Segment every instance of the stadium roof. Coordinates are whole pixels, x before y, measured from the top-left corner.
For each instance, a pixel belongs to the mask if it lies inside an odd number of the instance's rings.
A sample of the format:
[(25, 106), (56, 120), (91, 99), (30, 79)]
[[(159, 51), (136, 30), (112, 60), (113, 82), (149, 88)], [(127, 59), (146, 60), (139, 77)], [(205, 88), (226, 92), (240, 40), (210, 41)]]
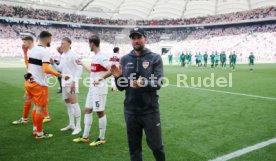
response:
[(86, 16), (93, 17), (97, 17), (109, 19), (132, 19), (137, 20), (158, 19), (162, 19), (169, 18), (167, 19), (188, 18), (202, 16), (222, 14), (234, 12), (243, 11), (264, 7), (272, 6), (276, 6), (276, 0), (0, 0), (0, 3), (36, 8), (45, 9), (56, 10), (62, 12), (67, 12), (88, 15)]

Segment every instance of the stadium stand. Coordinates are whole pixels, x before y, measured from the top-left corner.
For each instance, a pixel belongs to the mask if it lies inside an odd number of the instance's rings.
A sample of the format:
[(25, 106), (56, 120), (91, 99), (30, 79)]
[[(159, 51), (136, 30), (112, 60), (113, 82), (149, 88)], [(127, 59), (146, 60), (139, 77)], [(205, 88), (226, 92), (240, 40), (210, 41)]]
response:
[(82, 23), (86, 24), (109, 25), (126, 25), (149, 26), (157, 26), (168, 25), (166, 26), (175, 25), (203, 24), (227, 22), (233, 22), (244, 20), (255, 20), (265, 18), (269, 18), (276, 17), (276, 7), (259, 8), (257, 9), (246, 11), (224, 14), (211, 16), (191, 18), (185, 19), (174, 19), (152, 20), (136, 20), (133, 25), (133, 21), (125, 20), (116, 20), (97, 18), (90, 18), (86, 16), (82, 15), (73, 14), (65, 13), (61, 13), (56, 11), (52, 11), (43, 9), (39, 9), (25, 8), (17, 6), (0, 5), (0, 16), (5, 17), (12, 17), (30, 19), (43, 20), (58, 21), (65, 22)]
[[(57, 47), (61, 38), (67, 36), (71, 37), (74, 42), (72, 46), (74, 49), (78, 49), (78, 53), (83, 57), (87, 57), (89, 50), (87, 46), (87, 40), (90, 35), (98, 34), (104, 42), (102, 44), (107, 51), (112, 51), (113, 46), (117, 45), (121, 47), (121, 52), (125, 54), (131, 49), (127, 44), (129, 43), (128, 34), (129, 29), (122, 26), (127, 25), (133, 25), (144, 26), (148, 36), (148, 46), (154, 51), (160, 53), (162, 44), (176, 44), (170, 51), (175, 57), (182, 52), (191, 51), (194, 55), (197, 51), (202, 53), (206, 51), (210, 53), (213, 51), (225, 51), (228, 53), (235, 51), (240, 54), (240, 61), (246, 58), (250, 52), (256, 53), (257, 60), (264, 61), (270, 61), (275, 59), (276, 43), (275, 37), (276, 35), (276, 22), (272, 19), (276, 17), (276, 7), (273, 6), (238, 12), (184, 19), (141, 20), (134, 21), (126, 20), (118, 20), (98, 18), (91, 18), (81, 15), (65, 13), (43, 9), (35, 9), (16, 6), (9, 6), (5, 4), (0, 4), (0, 17), (2, 17), (0, 21), (0, 42), (8, 44), (0, 49), (1, 57), (21, 57), (20, 45), (20, 37), (25, 34), (29, 34), (37, 37), (38, 33), (43, 30), (47, 30), (54, 34), (54, 38), (53, 47), (51, 52), (56, 55), (55, 47)], [(48, 22), (44, 24), (40, 21), (43, 20), (61, 22), (79, 23), (80, 25), (75, 27), (65, 24), (52, 24)], [(249, 23), (227, 24), (227, 22), (237, 22), (243, 20), (254, 20)], [(9, 17), (25, 19), (31, 20), (27, 22), (17, 20), (13, 21), (9, 21)], [(273, 18), (268, 21), (262, 21), (257, 24), (253, 21), (264, 18)], [(97, 26), (86, 26), (80, 24), (92, 24)], [(193, 26), (193, 24), (198, 24), (202, 26)], [(169, 28), (162, 28), (165, 24)], [(214, 25), (220, 22), (220, 26)], [(110, 25), (119, 27), (108, 27)], [(196, 44), (205, 44), (200, 46)], [(259, 41), (265, 42), (260, 44)], [(189, 25), (187, 26), (179, 26), (181, 25)], [(41, 20), (38, 22), (35, 20)]]

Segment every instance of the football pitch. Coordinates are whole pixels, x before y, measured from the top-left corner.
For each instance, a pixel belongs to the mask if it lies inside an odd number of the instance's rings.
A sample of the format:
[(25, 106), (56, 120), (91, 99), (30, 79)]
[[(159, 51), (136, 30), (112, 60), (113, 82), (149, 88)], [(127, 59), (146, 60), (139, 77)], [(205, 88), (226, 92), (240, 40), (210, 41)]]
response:
[[(237, 65), (235, 72), (228, 68), (224, 70), (219, 68), (214, 70), (194, 67), (186, 69), (179, 66), (164, 66), (165, 74), (169, 81), (169, 85), (160, 90), (161, 119), (163, 138), (166, 150), (167, 161), (204, 161), (211, 160), (268, 140), (276, 138), (276, 64), (256, 64), (252, 73), (247, 65)], [(54, 133), (54, 137), (48, 140), (36, 140), (32, 135), (32, 127), (31, 122), (26, 125), (12, 125), (11, 122), (20, 118), (23, 112), (24, 76), (26, 70), (23, 62), (11, 61), (0, 61), (0, 129), (0, 161), (118, 161), (128, 161), (129, 157), (123, 112), (123, 106), (124, 92), (109, 92), (106, 106), (107, 120), (106, 144), (98, 147), (91, 147), (86, 143), (75, 143), (71, 141), (78, 136), (72, 136), (70, 131), (61, 133), (60, 128), (67, 126), (68, 120), (66, 108), (60, 95), (56, 93), (58, 86), (49, 88), (49, 112), (53, 122), (44, 124), (44, 131)], [(228, 79), (231, 72), (232, 87), (203, 87), (193, 88), (177, 87), (177, 74), (185, 74), (189, 84), (192, 76), (196, 79), (210, 77), (212, 73), (216, 77), (224, 77)], [(276, 161), (276, 143), (271, 144), (247, 153), (233, 157), (231, 161)], [(94, 141), (98, 136), (98, 119), (94, 113), (90, 139)], [(146, 143), (144, 134), (143, 143), (143, 156), (145, 161), (154, 161), (153, 156)], [(80, 84), (79, 104), (83, 109), (88, 88)], [(88, 73), (84, 70), (83, 77), (88, 77)], [(82, 114), (82, 129), (83, 127), (83, 112)]]

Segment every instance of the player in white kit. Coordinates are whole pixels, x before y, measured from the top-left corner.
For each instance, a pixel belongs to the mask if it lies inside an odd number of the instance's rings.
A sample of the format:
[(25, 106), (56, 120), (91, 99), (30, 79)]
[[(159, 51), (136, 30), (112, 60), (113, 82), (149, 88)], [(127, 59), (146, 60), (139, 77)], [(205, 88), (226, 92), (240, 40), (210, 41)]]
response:
[[(114, 47), (112, 57), (110, 59), (111, 63), (112, 61), (114, 65), (115, 64), (119, 65), (120, 60), (119, 53), (119, 47)], [(116, 88), (115, 79), (113, 75), (111, 78), (111, 90), (113, 91), (117, 91), (117, 86)]]
[(89, 145), (92, 146), (97, 146), (106, 143), (105, 136), (107, 121), (106, 115), (104, 111), (105, 111), (106, 99), (108, 91), (108, 86), (106, 78), (112, 75), (109, 70), (111, 65), (110, 59), (110, 55), (104, 53), (100, 51), (100, 40), (98, 36), (94, 35), (89, 39), (90, 48), (95, 54), (92, 59), (91, 66), (87, 67), (80, 61), (77, 63), (81, 65), (90, 73), (90, 86), (85, 105), (84, 131), (82, 136), (73, 140), (73, 142), (90, 142), (89, 138), (90, 129), (92, 125), (93, 117), (92, 113), (94, 110), (97, 114), (99, 119), (99, 137)]
[[(62, 39), (61, 43), (62, 57), (63, 55), (62, 60), (59, 65), (56, 65), (53, 61), (51, 62), (55, 67), (59, 71), (61, 71), (63, 75), (67, 75), (71, 78), (70, 79), (65, 81), (64, 79), (62, 82), (62, 96), (65, 102), (67, 108), (67, 112), (69, 117), (69, 124), (64, 128), (60, 129), (61, 131), (74, 130), (71, 135), (75, 135), (80, 133), (81, 131), (81, 112), (77, 96), (79, 92), (79, 87), (78, 83), (81, 75), (82, 73), (82, 66), (77, 64), (76, 62), (79, 58), (77, 54), (71, 50), (71, 45), (72, 41), (67, 37), (66, 37)], [(76, 120), (76, 126), (75, 123), (75, 118)]]

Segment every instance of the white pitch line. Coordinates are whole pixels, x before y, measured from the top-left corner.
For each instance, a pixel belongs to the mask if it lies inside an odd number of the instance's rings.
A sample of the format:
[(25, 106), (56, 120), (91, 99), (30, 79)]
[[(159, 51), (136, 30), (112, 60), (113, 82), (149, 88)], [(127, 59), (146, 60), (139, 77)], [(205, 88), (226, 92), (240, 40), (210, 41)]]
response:
[(242, 155), (250, 152), (256, 150), (260, 149), (271, 144), (272, 144), (276, 143), (276, 138), (274, 138), (269, 140), (268, 140), (251, 146), (244, 148), (240, 150), (238, 150), (229, 154), (216, 158), (212, 160), (208, 160), (211, 161), (225, 161), (238, 157)]
[(263, 96), (254, 95), (241, 93), (236, 92), (232, 92), (217, 90), (202, 88), (192, 87), (178, 86), (173, 84), (169, 84), (169, 85), (177, 87), (186, 88), (199, 90), (206, 91), (221, 93), (236, 95), (251, 97), (258, 98), (273, 100), (276, 100), (276, 98)]

